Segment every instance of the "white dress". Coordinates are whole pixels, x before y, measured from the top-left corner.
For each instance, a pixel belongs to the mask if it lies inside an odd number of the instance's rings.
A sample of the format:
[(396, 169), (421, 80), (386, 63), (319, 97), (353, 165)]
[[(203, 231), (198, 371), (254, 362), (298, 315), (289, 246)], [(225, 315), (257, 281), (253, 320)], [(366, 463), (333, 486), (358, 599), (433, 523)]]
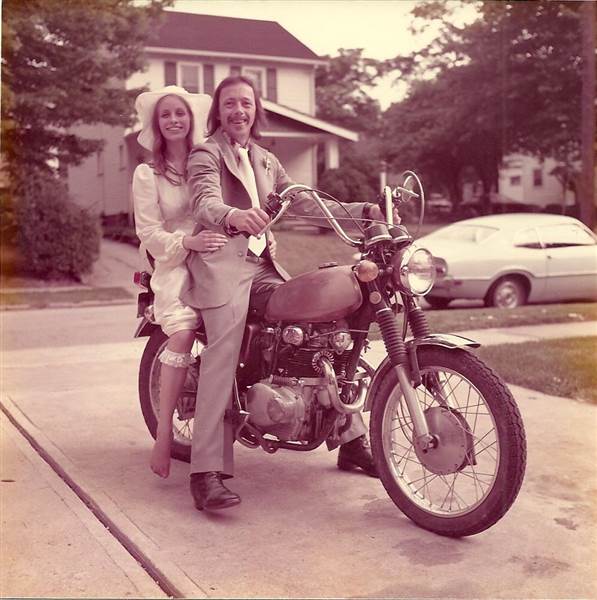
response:
[(156, 261), (151, 281), (151, 286), (154, 293), (154, 309), (155, 319), (166, 335), (170, 336), (177, 331), (193, 329), (197, 326), (199, 319), (196, 310), (183, 304), (178, 297), (186, 287), (189, 276), (185, 260), (189, 252), (182, 245), (183, 236), (193, 234), (195, 223), (190, 213), (188, 185), (174, 185), (164, 177), (156, 174), (148, 164), (140, 164), (135, 170), (133, 178), (133, 192), (136, 232), (141, 242), (141, 252), (148, 251)]

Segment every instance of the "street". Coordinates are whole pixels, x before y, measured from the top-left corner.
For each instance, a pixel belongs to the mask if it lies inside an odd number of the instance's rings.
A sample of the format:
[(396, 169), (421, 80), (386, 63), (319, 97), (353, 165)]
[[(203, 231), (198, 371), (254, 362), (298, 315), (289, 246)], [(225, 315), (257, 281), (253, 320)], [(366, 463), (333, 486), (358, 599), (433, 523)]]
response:
[[(188, 489), (188, 465), (174, 461), (169, 480), (160, 480), (151, 473), (148, 465), (151, 442), (139, 409), (136, 388), (137, 368), (144, 341), (131, 339), (136, 325), (135, 304), (113, 307), (3, 312), (2, 405), (60, 467), (62, 478), (74, 480), (96, 515), (106, 519), (120, 543), (138, 550), (151, 571), (187, 597), (318, 597), (591, 598), (596, 596), (597, 527), (595, 517), (597, 437), (597, 407), (513, 387), (527, 428), (528, 448), (527, 475), (520, 494), (509, 513), (490, 530), (468, 539), (444, 539), (416, 527), (394, 506), (378, 480), (362, 475), (336, 470), (336, 454), (322, 448), (310, 453), (279, 452), (272, 456), (236, 445), (236, 476), (230, 485), (244, 500), (238, 508), (211, 514), (195, 511)], [(3, 588), (3, 595), (19, 595), (18, 589)], [(26, 552), (17, 558), (26, 563), (30, 560)], [(2, 502), (15, 501), (3, 493)]]

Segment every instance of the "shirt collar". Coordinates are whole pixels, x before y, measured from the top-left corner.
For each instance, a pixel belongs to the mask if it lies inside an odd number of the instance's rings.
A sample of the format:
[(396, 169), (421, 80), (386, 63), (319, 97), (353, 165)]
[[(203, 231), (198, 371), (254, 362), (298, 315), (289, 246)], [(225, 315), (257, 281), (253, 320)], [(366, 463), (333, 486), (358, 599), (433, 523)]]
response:
[[(236, 154), (236, 149), (241, 146), (238, 142), (234, 141), (226, 131), (222, 129), (222, 132), (223, 136), (227, 142), (233, 149)], [(244, 146), (247, 150), (249, 152), (251, 151), (252, 145), (252, 140), (250, 137), (245, 146)]]

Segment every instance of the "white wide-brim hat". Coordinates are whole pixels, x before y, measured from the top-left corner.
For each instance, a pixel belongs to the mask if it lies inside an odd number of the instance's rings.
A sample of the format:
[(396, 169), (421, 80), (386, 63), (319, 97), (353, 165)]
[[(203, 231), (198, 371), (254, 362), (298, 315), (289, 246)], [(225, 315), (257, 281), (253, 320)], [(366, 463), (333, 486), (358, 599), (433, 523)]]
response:
[(135, 103), (135, 108), (141, 122), (141, 130), (137, 138), (139, 144), (145, 148), (151, 151), (155, 140), (152, 125), (152, 118), (157, 102), (165, 96), (174, 95), (183, 98), (189, 105), (192, 111), (194, 124), (193, 133), (193, 144), (204, 142), (206, 130), (207, 117), (211, 104), (211, 96), (206, 94), (190, 93), (182, 87), (171, 85), (159, 90), (144, 92), (137, 97)]

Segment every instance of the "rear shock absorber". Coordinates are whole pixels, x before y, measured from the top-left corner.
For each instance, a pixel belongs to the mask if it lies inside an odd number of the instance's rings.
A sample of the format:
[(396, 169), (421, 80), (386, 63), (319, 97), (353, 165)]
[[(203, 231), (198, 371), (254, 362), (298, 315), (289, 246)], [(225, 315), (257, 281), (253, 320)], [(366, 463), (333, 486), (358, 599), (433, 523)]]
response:
[(376, 316), (380, 329), (387, 353), (393, 365), (405, 364), (407, 361), (407, 355), (405, 346), (396, 317), (393, 311), (389, 306), (385, 306), (376, 311)]

